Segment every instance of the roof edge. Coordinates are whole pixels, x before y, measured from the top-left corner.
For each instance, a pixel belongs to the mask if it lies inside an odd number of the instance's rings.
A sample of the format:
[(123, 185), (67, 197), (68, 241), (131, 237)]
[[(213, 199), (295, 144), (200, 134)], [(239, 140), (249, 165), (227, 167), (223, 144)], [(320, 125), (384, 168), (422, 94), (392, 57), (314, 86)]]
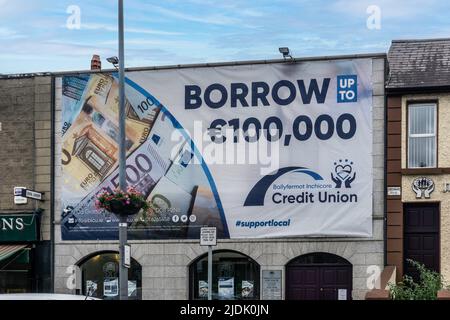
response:
[(441, 38), (427, 39), (423, 38), (425, 39), (402, 39), (392, 40), (391, 43), (405, 43), (422, 42), (433, 42), (446, 41), (450, 41), (450, 38)]
[(412, 94), (433, 93), (448, 93), (450, 90), (450, 84), (446, 84), (448, 85), (430, 86), (421, 86), (399, 87), (393, 87), (385, 86), (385, 90), (386, 94)]
[[(333, 55), (321, 56), (315, 56), (296, 58), (287, 60), (281, 59), (255, 60), (230, 61), (226, 62), (202, 63), (167, 65), (158, 66), (138, 67), (125, 68), (125, 72), (160, 70), (188, 68), (218, 67), (227, 66), (249, 65), (258, 64), (285, 63), (291, 63), (313, 61), (342, 60), (349, 59), (378, 58), (387, 58), (387, 53), (365, 53), (363, 54)], [(117, 72), (117, 69), (104, 69), (100, 70), (76, 70), (68, 71), (46, 72), (27, 73), (19, 74), (4, 74), (0, 75), (0, 79), (7, 79), (22, 78), (44, 76), (58, 76), (76, 74), (85, 74), (111, 72)]]

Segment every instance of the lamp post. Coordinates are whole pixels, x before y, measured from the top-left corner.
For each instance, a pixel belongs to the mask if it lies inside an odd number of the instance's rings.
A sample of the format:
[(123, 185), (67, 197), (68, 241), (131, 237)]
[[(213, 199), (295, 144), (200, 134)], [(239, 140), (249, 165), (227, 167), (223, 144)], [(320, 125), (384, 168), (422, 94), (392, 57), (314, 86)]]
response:
[[(125, 131), (125, 106), (124, 63), (124, 28), (123, 5), (123, 0), (118, 0), (118, 12), (119, 56), (119, 135), (119, 188), (123, 191), (127, 190), (126, 176)], [(120, 214), (119, 227), (119, 238), (120, 246), (119, 251), (120, 257), (119, 278), (120, 300), (128, 300), (128, 269), (125, 265), (125, 246), (127, 243), (127, 215), (123, 214)]]

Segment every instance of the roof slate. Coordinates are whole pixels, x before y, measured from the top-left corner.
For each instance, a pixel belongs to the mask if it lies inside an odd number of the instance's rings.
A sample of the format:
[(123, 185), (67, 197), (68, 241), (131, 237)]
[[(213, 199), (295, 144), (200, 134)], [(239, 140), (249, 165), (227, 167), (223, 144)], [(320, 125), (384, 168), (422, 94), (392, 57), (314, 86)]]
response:
[(389, 73), (386, 88), (391, 89), (450, 86), (450, 38), (446, 39), (418, 40), (393, 40), (388, 53)]

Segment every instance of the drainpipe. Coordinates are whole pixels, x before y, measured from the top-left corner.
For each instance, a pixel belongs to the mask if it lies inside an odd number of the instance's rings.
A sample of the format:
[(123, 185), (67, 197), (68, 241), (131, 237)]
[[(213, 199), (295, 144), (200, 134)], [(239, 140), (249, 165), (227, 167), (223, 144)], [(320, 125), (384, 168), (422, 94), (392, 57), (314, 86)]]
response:
[(50, 211), (50, 248), (51, 264), (50, 268), (51, 288), (51, 292), (54, 293), (55, 269), (55, 214), (54, 210), (55, 200), (55, 78), (52, 74), (51, 83), (51, 138), (50, 136), (51, 142), (51, 183), (50, 190), (51, 188)]

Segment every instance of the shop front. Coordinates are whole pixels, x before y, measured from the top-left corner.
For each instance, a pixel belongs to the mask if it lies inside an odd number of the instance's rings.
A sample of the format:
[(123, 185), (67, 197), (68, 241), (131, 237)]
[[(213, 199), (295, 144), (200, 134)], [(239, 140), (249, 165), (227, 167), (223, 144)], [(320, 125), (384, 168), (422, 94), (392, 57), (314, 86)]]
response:
[(37, 285), (34, 276), (34, 268), (36, 256), (36, 243), (38, 240), (38, 223), (39, 217), (37, 213), (23, 213), (21, 214), (4, 214), (0, 215), (0, 294), (7, 293), (22, 293), (31, 292), (36, 289)]
[[(259, 289), (260, 267), (258, 263), (251, 258), (241, 253), (227, 250), (215, 251), (213, 255), (212, 285), (212, 298), (220, 300), (249, 300), (259, 299)], [(191, 264), (189, 268), (190, 276), (190, 299), (201, 299), (206, 300), (208, 297), (208, 259), (207, 255), (203, 255)]]
[[(78, 265), (81, 272), (81, 283), (82, 294), (106, 300), (119, 300), (119, 256), (118, 252), (110, 251), (103, 251), (90, 255), (81, 261)], [(129, 300), (138, 300), (142, 299), (142, 267), (136, 260), (132, 259), (128, 274), (128, 294)]]

